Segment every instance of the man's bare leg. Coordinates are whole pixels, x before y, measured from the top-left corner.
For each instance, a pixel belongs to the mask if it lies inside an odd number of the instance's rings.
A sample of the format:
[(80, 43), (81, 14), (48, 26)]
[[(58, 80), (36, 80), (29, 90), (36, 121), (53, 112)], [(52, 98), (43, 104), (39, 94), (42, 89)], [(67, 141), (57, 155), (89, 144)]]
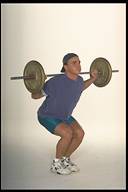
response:
[(61, 138), (58, 142), (56, 146), (56, 158), (61, 159), (64, 155), (68, 149), (70, 145), (72, 138), (72, 128), (67, 125), (63, 123), (61, 124), (59, 124), (55, 129), (54, 134), (61, 137)]
[(77, 121), (73, 122), (70, 126), (72, 130), (72, 139), (69, 145), (68, 146), (66, 151), (65, 152), (64, 156), (69, 157), (70, 157), (71, 154), (78, 148), (82, 141), (84, 136), (84, 132), (80, 125), (79, 125)]

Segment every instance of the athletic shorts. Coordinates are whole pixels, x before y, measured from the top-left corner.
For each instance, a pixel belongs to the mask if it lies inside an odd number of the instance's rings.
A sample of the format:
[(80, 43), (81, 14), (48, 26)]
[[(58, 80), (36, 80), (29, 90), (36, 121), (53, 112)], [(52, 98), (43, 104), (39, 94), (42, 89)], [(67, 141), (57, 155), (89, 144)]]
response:
[(53, 134), (54, 134), (54, 131), (56, 127), (57, 126), (61, 123), (65, 123), (69, 125), (74, 121), (76, 120), (71, 116), (66, 120), (64, 121), (56, 118), (42, 117), (38, 116), (38, 120), (42, 126), (44, 126), (47, 130)]

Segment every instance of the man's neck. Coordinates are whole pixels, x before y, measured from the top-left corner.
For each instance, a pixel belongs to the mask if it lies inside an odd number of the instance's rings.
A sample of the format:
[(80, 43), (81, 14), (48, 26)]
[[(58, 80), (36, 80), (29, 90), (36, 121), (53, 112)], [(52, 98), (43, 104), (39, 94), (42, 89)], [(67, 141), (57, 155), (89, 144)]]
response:
[(68, 72), (65, 72), (66, 76), (70, 79), (72, 80), (76, 80), (78, 77), (78, 75), (77, 74), (73, 74)]

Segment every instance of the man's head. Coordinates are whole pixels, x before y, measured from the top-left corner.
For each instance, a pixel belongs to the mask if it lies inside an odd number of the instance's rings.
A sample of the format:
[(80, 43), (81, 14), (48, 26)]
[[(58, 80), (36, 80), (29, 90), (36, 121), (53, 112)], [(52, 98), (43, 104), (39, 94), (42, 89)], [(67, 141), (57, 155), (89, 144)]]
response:
[(78, 70), (80, 72), (81, 69), (80, 62), (78, 55), (74, 53), (70, 53), (66, 54), (63, 58), (63, 60), (62, 63), (63, 61), (63, 66), (61, 70), (61, 72), (65, 72), (67, 70)]

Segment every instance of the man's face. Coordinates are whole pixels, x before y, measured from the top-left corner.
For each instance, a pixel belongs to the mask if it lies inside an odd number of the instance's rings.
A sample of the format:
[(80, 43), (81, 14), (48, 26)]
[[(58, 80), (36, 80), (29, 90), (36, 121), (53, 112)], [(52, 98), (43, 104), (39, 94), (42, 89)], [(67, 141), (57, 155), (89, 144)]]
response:
[(78, 57), (76, 56), (74, 57), (72, 57), (72, 58), (68, 60), (67, 65), (64, 65), (66, 71), (72, 73), (73, 74), (77, 74), (78, 75), (80, 73), (81, 69), (80, 61)]

